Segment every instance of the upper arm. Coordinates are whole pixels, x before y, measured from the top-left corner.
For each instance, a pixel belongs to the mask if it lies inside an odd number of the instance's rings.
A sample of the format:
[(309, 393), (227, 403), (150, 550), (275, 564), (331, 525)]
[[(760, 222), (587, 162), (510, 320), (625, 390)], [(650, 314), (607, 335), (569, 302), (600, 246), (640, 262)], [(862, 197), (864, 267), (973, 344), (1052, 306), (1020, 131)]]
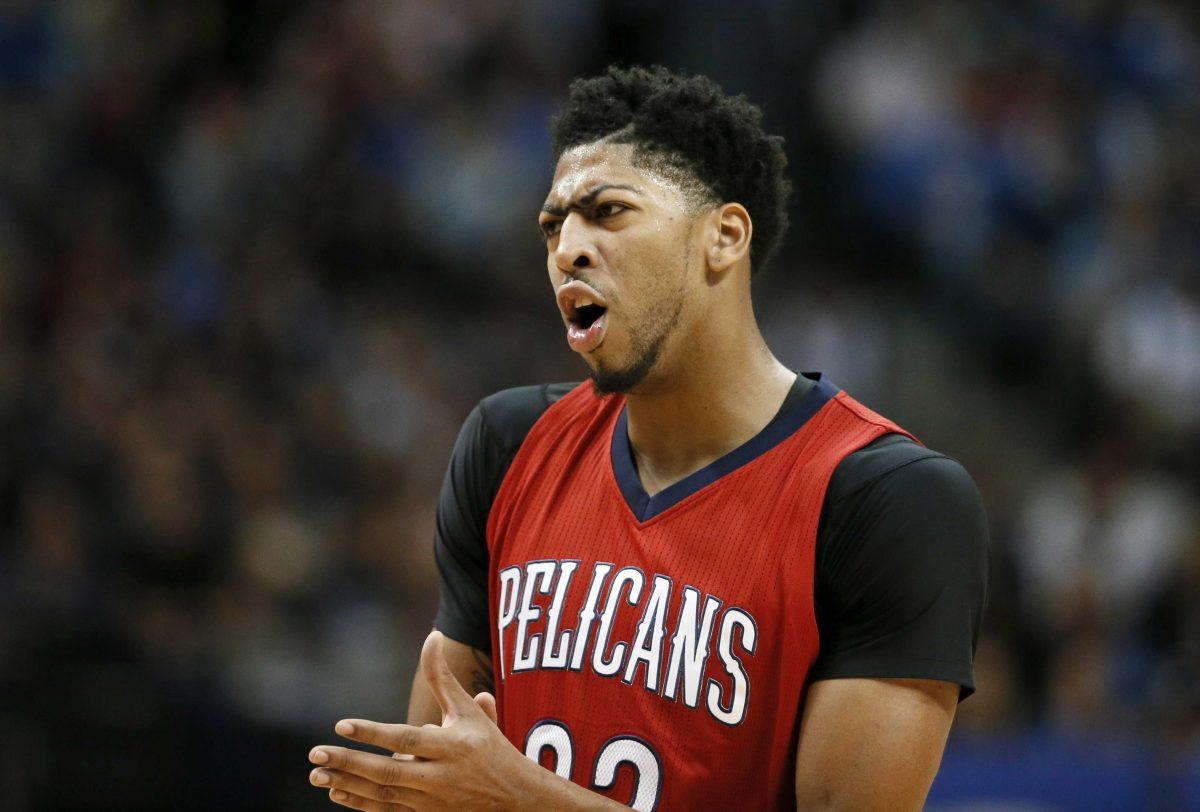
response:
[(802, 715), (795, 778), (798, 810), (852, 809), (857, 810), (904, 810), (921, 808), (938, 768), (958, 700), (959, 687), (951, 682), (924, 680), (839, 679), (814, 683), (810, 688)]
[(485, 398), (470, 412), (457, 437), (443, 481), (437, 507), (434, 546), (435, 558), (440, 577), (439, 606), (434, 626), (449, 637), (483, 651), (490, 651), (487, 580), (489, 559), (486, 534), (489, 513), (497, 493), (513, 459), (529, 431), (547, 407), (572, 387), (568, 383), (511, 388)]
[(482, 404), (472, 410), (459, 432), (443, 482), (437, 506), (434, 545), (435, 559), (440, 577), (438, 610), (434, 625), (449, 637), (481, 650), (490, 651), (490, 636), (487, 620), (487, 588), (488, 554), (485, 534), (488, 510), (490, 506), (490, 481), (495, 466)]
[(958, 699), (973, 691), (973, 659), (985, 600), (988, 567), (986, 519), (979, 493), (960, 464), (913, 444), (892, 442), (867, 451), (843, 471), (841, 482), (831, 484), (819, 537), (816, 595), (820, 648), (803, 710), (796, 768), (796, 791), (800, 808), (919, 809), (936, 773)]
[[(459, 682), (472, 694), (492, 689), (491, 648), (487, 581), (490, 561), (485, 530), (492, 504), (512, 460), (531, 427), (548, 406), (572, 388), (572, 383), (511, 388), (484, 399), (470, 412), (457, 437), (443, 481), (437, 507), (434, 552), (439, 574), (439, 604), (434, 626), (446, 636), (446, 659)], [(418, 671), (410, 700), (409, 713), (410, 723), (441, 722), (440, 711)]]
[(842, 489), (836, 501), (827, 504), (817, 550), (816, 604), (820, 647), (810, 680), (854, 678), (927, 679), (958, 683), (964, 697), (974, 689), (973, 662), (986, 595), (988, 568), (988, 548), (986, 518), (980, 496), (971, 478), (959, 463), (909, 443), (881, 448), (865, 458), (872, 467), (869, 478)]

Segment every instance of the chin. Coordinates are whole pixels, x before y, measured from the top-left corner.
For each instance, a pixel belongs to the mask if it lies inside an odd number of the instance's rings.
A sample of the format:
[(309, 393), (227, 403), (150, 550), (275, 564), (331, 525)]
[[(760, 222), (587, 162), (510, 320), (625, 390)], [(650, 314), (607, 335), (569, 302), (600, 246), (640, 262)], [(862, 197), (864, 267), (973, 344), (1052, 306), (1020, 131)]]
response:
[[(621, 364), (607, 363), (595, 354), (587, 361), (594, 391), (601, 396), (612, 394), (632, 394), (645, 383), (647, 378), (658, 364), (668, 338), (674, 331), (679, 315), (678, 308), (673, 315), (662, 323), (658, 330), (650, 331), (650, 337), (640, 336), (623, 336), (628, 342)], [(597, 352), (604, 350), (604, 342), (596, 348)], [(614, 349), (610, 342), (609, 353), (610, 359)]]
[(592, 381), (594, 392), (599, 396), (614, 394), (630, 394), (645, 380), (657, 362), (658, 352), (642, 356), (631, 364), (618, 368), (607, 367), (603, 364), (589, 365), (589, 376)]

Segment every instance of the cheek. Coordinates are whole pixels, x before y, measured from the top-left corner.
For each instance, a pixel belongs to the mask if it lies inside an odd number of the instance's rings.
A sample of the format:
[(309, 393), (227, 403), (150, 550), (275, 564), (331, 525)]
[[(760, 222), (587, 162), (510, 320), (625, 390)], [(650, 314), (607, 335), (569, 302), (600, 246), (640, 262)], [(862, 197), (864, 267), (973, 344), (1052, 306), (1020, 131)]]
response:
[(659, 275), (660, 269), (662, 238), (652, 231), (629, 236), (625, 239), (615, 240), (605, 247), (602, 255), (605, 266), (610, 270), (612, 281), (623, 291), (643, 291), (653, 284), (655, 277)]
[(686, 271), (685, 252), (685, 242), (667, 235), (671, 233), (664, 229), (663, 234), (628, 246), (625, 250), (624, 262), (619, 267), (627, 269), (627, 279), (622, 279), (626, 287), (638, 297), (637, 305), (649, 305), (675, 295), (685, 280)]
[(622, 347), (639, 345), (656, 332), (663, 312), (669, 308), (672, 293), (658, 280), (650, 276), (641, 276), (626, 286), (622, 286), (620, 304), (610, 323), (610, 330), (614, 331), (616, 340), (614, 344)]

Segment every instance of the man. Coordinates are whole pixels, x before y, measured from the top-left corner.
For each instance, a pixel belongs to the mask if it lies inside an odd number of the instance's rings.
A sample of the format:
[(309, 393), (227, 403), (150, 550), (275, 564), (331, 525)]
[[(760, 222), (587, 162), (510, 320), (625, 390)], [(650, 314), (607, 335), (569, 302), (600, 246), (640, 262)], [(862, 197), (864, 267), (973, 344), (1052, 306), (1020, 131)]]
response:
[(977, 490), (960, 465), (928, 449), (817, 374), (796, 375), (773, 358), (758, 330), (751, 305), (750, 274), (768, 262), (786, 227), (787, 185), (781, 141), (762, 132), (760, 110), (703, 79), (634, 67), (575, 83), (554, 131), (558, 164), (539, 223), (547, 244), (547, 267), (570, 347), (587, 363), (590, 383), (510, 389), (485, 399), (468, 418), (455, 447), (439, 504), (436, 550), (442, 578), (441, 607), (414, 685), (407, 726), (343, 719), (337, 733), (396, 753), (390, 757), (324, 744), (313, 749), (311, 781), (344, 806), (362, 810), (502, 808), (557, 809), (919, 809), (936, 772), (958, 700), (973, 690), (972, 661), (986, 584), (986, 527)]

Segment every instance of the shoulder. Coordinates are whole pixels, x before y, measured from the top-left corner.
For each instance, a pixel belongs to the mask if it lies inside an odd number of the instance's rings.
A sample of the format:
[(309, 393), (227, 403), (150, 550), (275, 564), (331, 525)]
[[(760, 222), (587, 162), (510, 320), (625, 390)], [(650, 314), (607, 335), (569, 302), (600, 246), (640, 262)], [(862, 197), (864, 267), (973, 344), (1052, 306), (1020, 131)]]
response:
[(479, 436), (499, 449), (515, 451), (524, 440), (533, 426), (552, 405), (579, 385), (575, 383), (544, 383), (505, 389), (483, 398), (475, 408), (467, 422), (478, 421)]
[(924, 678), (958, 682), (966, 695), (973, 690), (972, 664), (988, 585), (988, 531), (983, 501), (969, 473), (956, 461), (900, 435), (888, 435), (847, 456), (832, 477), (821, 519), (817, 551), (816, 602), (822, 649), (814, 678), (851, 677)]
[(439, 536), (446, 539), (466, 539), (466, 545), (481, 540), (488, 513), (503, 478), (530, 430), (549, 407), (571, 389), (571, 384), (540, 384), (507, 389), (485, 397), (474, 407), (462, 425), (454, 446), (439, 499)]
[(979, 539), (986, 539), (986, 517), (981, 495), (972, 477), (959, 462), (939, 452), (929, 449), (902, 435), (891, 434), (880, 438), (846, 457), (833, 473), (826, 495), (822, 527), (845, 542), (873, 530), (893, 539), (907, 531), (914, 530), (914, 542), (936, 536), (930, 531), (952, 521), (961, 530), (971, 528), (982, 532), (952, 533), (942, 540), (944, 544), (978, 546)]
[[(895, 473), (903, 480), (956, 476), (970, 482), (970, 476), (959, 463), (901, 434), (887, 434), (845, 457), (837, 467), (831, 479), (827, 495), (827, 504), (832, 504), (853, 496)], [(933, 466), (926, 464), (914, 467), (914, 463), (937, 459), (946, 464)]]

